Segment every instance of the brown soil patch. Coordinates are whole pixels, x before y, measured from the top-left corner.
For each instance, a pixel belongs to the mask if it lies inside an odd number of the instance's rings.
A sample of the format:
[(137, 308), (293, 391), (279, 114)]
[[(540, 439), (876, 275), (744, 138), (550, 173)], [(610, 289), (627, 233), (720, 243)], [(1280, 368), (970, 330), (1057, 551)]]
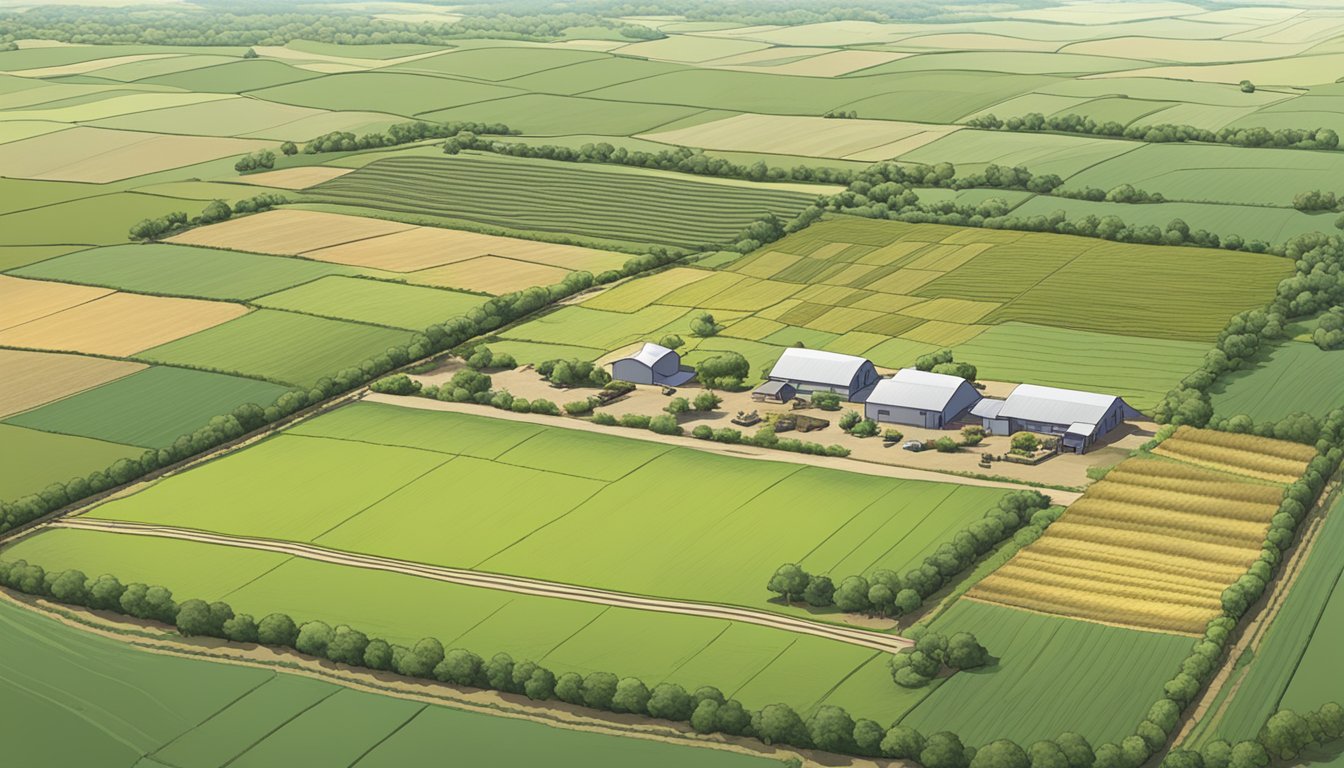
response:
[(63, 398), (144, 369), (146, 365), (124, 361), (61, 354), (0, 349), (0, 370), (5, 371), (5, 387), (0, 390), (0, 417), (6, 417)]

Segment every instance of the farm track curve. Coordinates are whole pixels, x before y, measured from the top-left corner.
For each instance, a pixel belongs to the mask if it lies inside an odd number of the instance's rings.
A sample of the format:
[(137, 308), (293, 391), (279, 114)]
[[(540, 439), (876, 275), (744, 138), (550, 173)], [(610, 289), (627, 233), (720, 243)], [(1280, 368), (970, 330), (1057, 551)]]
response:
[(176, 527), (79, 518), (67, 518), (50, 522), (48, 526), (118, 534), (173, 539), (277, 553), (310, 560), (400, 574), (466, 586), (630, 609), (733, 621), (818, 637), (885, 652), (893, 653), (912, 646), (914, 642), (903, 637), (802, 619), (749, 608), (656, 598), (514, 576), (432, 565), (331, 549), (302, 543), (220, 534)]

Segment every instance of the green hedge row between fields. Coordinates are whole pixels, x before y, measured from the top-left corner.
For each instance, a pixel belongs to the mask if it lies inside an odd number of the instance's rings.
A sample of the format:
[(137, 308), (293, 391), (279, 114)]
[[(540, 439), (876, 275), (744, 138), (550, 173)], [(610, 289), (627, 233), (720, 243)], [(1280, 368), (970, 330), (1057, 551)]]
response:
[[(1062, 509), (1050, 509), (1051, 498), (1037, 491), (1025, 490), (1007, 493), (982, 519), (972, 523), (943, 543), (916, 568), (910, 570), (902, 577), (889, 570), (876, 570), (870, 576), (854, 575), (844, 578), (837, 587), (829, 576), (810, 574), (796, 563), (783, 564), (768, 581), (767, 588), (788, 603), (801, 601), (818, 608), (834, 606), (842, 612), (897, 617), (918, 610), (929, 597), (977, 562), (979, 558), (1010, 539), (1023, 546), (1040, 537), (1046, 528), (1062, 513)], [(904, 687), (919, 687), (928, 683), (932, 675), (916, 675), (902, 663), (892, 669), (895, 682)]]
[(1285, 328), (1292, 319), (1317, 313), (1344, 303), (1344, 243), (1339, 236), (1312, 233), (1294, 237), (1285, 244), (1283, 256), (1294, 260), (1296, 273), (1278, 284), (1275, 297), (1265, 307), (1240, 313), (1231, 318), (1199, 368), (1180, 381), (1155, 408), (1154, 417), (1158, 423), (1212, 428), (1224, 431), (1255, 434), (1310, 444), (1316, 443), (1324, 431), (1322, 421), (1309, 414), (1293, 414), (1277, 422), (1256, 422), (1246, 414), (1215, 418), (1210, 392), (1217, 381), (1225, 374), (1254, 365), (1258, 355), (1274, 341), (1285, 337)]
[[(286, 648), (339, 663), (455, 685), (524, 695), (536, 701), (554, 700), (620, 714), (633, 714), (688, 723), (696, 733), (755, 737), (763, 742), (863, 756), (901, 759), (930, 768), (1005, 768), (1004, 755), (1022, 757), (1021, 768), (1093, 768), (1101, 765), (1086, 738), (1066, 732), (1055, 741), (1038, 741), (1027, 751), (1009, 741), (997, 741), (978, 750), (964, 744), (955, 733), (941, 732), (925, 736), (913, 728), (896, 724), (886, 729), (875, 721), (853, 717), (840, 706), (822, 705), (805, 718), (787, 704), (771, 704), (753, 712), (710, 685), (689, 692), (676, 683), (662, 683), (650, 689), (641, 679), (605, 672), (557, 674), (533, 661), (516, 661), (507, 653), (497, 653), (488, 660), (466, 649), (447, 649), (437, 638), (427, 637), (409, 647), (390, 643), (345, 625), (333, 627), (319, 620), (299, 623), (285, 613), (274, 613), (259, 619), (235, 612), (227, 602), (189, 599), (178, 603), (168, 588), (140, 583), (125, 585), (112, 574), (90, 579), (78, 569), (49, 574), (39, 565), (21, 561), (0, 561), (0, 585), (26, 594), (172, 625), (184, 636), (213, 636), (235, 642)], [(973, 637), (948, 639), (929, 631), (918, 641), (927, 650), (952, 665), (982, 663), (986, 654)], [(970, 658), (957, 660), (956, 653), (967, 653)]]
[(1067, 133), (1126, 139), (1151, 143), (1173, 143), (1195, 142), (1233, 145), (1238, 147), (1333, 150), (1339, 147), (1339, 135), (1330, 128), (1303, 129), (1281, 128), (1272, 130), (1262, 127), (1240, 128), (1226, 127), (1216, 131), (1180, 124), (1133, 124), (1126, 126), (1116, 121), (1097, 122), (1094, 118), (1071, 113), (1045, 116), (1040, 113), (1029, 113), (1020, 117), (1001, 119), (990, 113), (967, 121), (969, 127), (987, 130), (1022, 132), (1044, 132)]
[(170, 236), (192, 227), (211, 224), (230, 219), (235, 214), (244, 214), (262, 212), (289, 201), (285, 196), (273, 193), (263, 193), (253, 197), (238, 201), (231, 206), (222, 200), (215, 200), (207, 204), (199, 216), (193, 217), (182, 211), (172, 212), (156, 218), (142, 220), (131, 227), (128, 234), (132, 241), (148, 241)]
[(412, 361), (459, 346), (473, 338), (495, 330), (605, 280), (609, 281), (656, 269), (679, 258), (659, 248), (650, 254), (630, 258), (621, 270), (605, 273), (597, 279), (589, 272), (571, 272), (560, 283), (547, 287), (535, 287), (489, 299), (463, 316), (426, 328), (423, 334), (416, 334), (407, 344), (394, 346), (354, 367), (350, 367), (323, 378), (310, 390), (295, 389), (282, 395), (271, 406), (264, 407), (248, 403), (213, 419), (194, 432), (180, 437), (168, 448), (147, 451), (138, 459), (121, 459), (107, 468), (64, 483), (55, 483), (40, 492), (11, 501), (0, 501), (0, 534), (68, 505), (126, 483), (236, 439), (252, 431), (373, 380)]

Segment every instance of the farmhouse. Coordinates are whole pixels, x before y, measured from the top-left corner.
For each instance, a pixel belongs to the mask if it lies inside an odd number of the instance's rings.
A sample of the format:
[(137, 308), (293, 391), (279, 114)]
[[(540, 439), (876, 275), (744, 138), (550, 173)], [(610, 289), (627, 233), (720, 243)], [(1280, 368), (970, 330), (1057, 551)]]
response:
[(1004, 435), (1020, 431), (1059, 435), (1062, 449), (1082, 454), (1097, 440), (1130, 418), (1142, 415), (1120, 398), (1115, 396), (1027, 384), (1021, 384), (1005, 400), (981, 399), (971, 410), (971, 414), (982, 419), (984, 428), (991, 434)]
[(767, 378), (772, 381), (785, 382), (793, 386), (798, 393), (833, 392), (853, 402), (862, 402), (879, 378), (874, 365), (866, 358), (802, 348), (787, 348), (770, 371)]
[(950, 424), (981, 400), (980, 394), (968, 381), (959, 377), (907, 368), (899, 371), (893, 376), (879, 381), (865, 402), (865, 416), (876, 421), (903, 424), (933, 429), (940, 429)]
[(678, 386), (687, 382), (694, 376), (694, 371), (681, 369), (679, 353), (660, 345), (645, 342), (639, 350), (632, 355), (615, 360), (611, 363), (613, 379), (638, 384), (649, 384), (669, 386)]

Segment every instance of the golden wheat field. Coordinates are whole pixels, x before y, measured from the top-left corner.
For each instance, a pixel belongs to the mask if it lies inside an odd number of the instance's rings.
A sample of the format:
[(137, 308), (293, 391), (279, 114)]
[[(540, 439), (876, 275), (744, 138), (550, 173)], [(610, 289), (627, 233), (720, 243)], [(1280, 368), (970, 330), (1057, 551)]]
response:
[(1122, 463), (1091, 487), (1040, 539), (1026, 547), (969, 592), (969, 597), (1019, 608), (1147, 630), (1196, 634), (1221, 611), (1220, 594), (1257, 558), (1271, 517), (1277, 512), (1284, 487), (1261, 480), (1292, 481), (1302, 474), (1312, 448), (1265, 438), (1183, 428), (1160, 446), (1177, 441), (1172, 450), (1156, 452), (1171, 458), (1132, 458)]

